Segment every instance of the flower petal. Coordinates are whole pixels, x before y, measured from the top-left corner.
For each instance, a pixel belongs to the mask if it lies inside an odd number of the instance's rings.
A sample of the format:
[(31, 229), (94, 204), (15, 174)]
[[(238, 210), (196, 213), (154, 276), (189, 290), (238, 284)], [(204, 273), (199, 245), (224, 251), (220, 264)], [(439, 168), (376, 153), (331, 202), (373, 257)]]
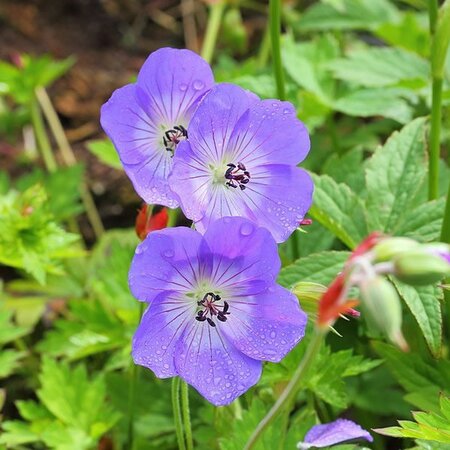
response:
[(294, 348), (304, 335), (308, 316), (300, 308), (297, 298), (290, 291), (274, 284), (266, 293), (253, 296), (243, 296), (231, 299), (227, 320), (221, 327), (226, 335), (237, 348), (251, 358), (274, 362), (278, 362), (290, 351)]
[(177, 197), (168, 186), (167, 178), (172, 166), (172, 159), (169, 152), (165, 151), (161, 146), (159, 131), (156, 124), (141, 107), (141, 103), (138, 99), (139, 95), (135, 84), (131, 84), (115, 91), (109, 100), (101, 107), (101, 125), (114, 144), (122, 162), (126, 173), (132, 182), (137, 193), (148, 203), (156, 203), (171, 207), (178, 207)]
[(162, 291), (168, 290), (180, 292), (188, 292), (197, 278), (198, 260), (197, 254), (202, 238), (198, 232), (185, 227), (177, 227), (152, 232), (147, 237), (137, 248), (131, 264), (129, 275), (129, 284), (132, 294), (141, 301), (151, 302)]
[(175, 346), (186, 327), (191, 324), (195, 311), (195, 306), (188, 303), (175, 292), (167, 291), (156, 297), (147, 309), (142, 318), (139, 326), (133, 338), (132, 349), (132, 355), (135, 363), (150, 369), (160, 378), (172, 377), (177, 375), (174, 363), (174, 352)]
[(306, 449), (312, 447), (318, 447), (320, 448), (355, 439), (364, 439), (372, 443), (373, 439), (369, 433), (357, 424), (349, 420), (343, 419), (339, 419), (330, 423), (313, 426), (306, 435), (303, 443), (298, 444), (298, 449)]
[(163, 48), (154, 52), (147, 58), (138, 75), (137, 83), (145, 99), (145, 104), (149, 105), (147, 112), (152, 117), (159, 117), (165, 123), (171, 126), (178, 125), (181, 118), (190, 118), (198, 103), (205, 93), (213, 87), (214, 83), (213, 75), (210, 67), (206, 61), (194, 52), (183, 49)]
[(232, 155), (231, 160), (241, 162), (248, 168), (256, 165), (267, 164), (289, 164), (296, 165), (302, 161), (308, 153), (310, 148), (310, 141), (307, 129), (301, 121), (297, 119), (295, 109), (291, 103), (277, 100), (264, 100), (251, 104), (248, 113), (244, 114), (237, 123), (230, 138), (229, 151)]
[(246, 356), (235, 348), (220, 331), (220, 325), (214, 329), (205, 322), (196, 322), (191, 329), (186, 329), (185, 333), (176, 345), (175, 358), (175, 367), (180, 376), (210, 402), (217, 406), (227, 405), (245, 392), (260, 379), (262, 368), (262, 363)]
[(240, 294), (258, 293), (272, 285), (275, 281), (281, 266), (276, 244), (270, 233), (265, 229), (257, 226), (247, 219), (240, 217), (226, 217), (212, 223), (205, 233), (200, 250), (202, 260), (207, 261), (210, 268), (210, 277), (212, 285), (229, 292), (239, 291)]
[[(235, 85), (224, 83), (215, 86), (203, 99), (191, 120), (189, 127), (189, 138), (195, 157), (199, 158), (206, 165), (210, 162), (214, 162), (218, 163), (222, 161), (224, 152), (227, 151), (230, 137), (236, 124), (244, 112), (248, 110), (249, 106), (257, 101), (254, 96), (249, 95), (247, 91)], [(174, 156), (174, 164), (176, 164), (177, 155)]]

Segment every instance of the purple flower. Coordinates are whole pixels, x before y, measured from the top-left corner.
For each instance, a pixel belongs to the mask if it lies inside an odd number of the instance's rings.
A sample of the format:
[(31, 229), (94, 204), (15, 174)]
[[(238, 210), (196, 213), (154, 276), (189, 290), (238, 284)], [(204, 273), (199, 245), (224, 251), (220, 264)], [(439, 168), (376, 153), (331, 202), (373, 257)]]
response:
[(115, 91), (110, 99), (101, 109), (101, 125), (116, 147), (125, 170), (138, 194), (148, 203), (156, 203), (172, 207), (178, 207), (178, 200), (169, 187), (167, 179), (172, 167), (172, 157), (179, 142), (187, 138), (187, 129), (192, 115), (202, 97), (214, 84), (213, 76), (210, 67), (201, 57), (190, 51), (167, 48), (163, 48), (152, 53), (141, 68), (136, 83), (127, 85)]
[(296, 297), (289, 291), (276, 284), (276, 279), (280, 266), (276, 243), (268, 231), (243, 218), (227, 217), (212, 223), (204, 235), (185, 227), (170, 228), (152, 232), (138, 247), (131, 266), (129, 277), (130, 288), (135, 298), (150, 303), (133, 338), (132, 352), (135, 363), (150, 368), (160, 379), (178, 375), (195, 388), (214, 405), (224, 405), (231, 402), (257, 382), (261, 375), (262, 361), (278, 362), (295, 346), (304, 335), (306, 315), (299, 307)]
[(357, 424), (349, 420), (343, 419), (339, 419), (330, 423), (313, 426), (307, 433), (303, 442), (298, 443), (297, 448), (301, 450), (308, 449), (312, 447), (322, 448), (347, 441), (357, 439), (364, 439), (372, 443), (373, 439), (369, 433)]
[(310, 176), (303, 170), (296, 167), (308, 154), (310, 143), (306, 128), (296, 117), (295, 110), (291, 103), (274, 100), (261, 100), (239, 87), (229, 84), (220, 84), (215, 86), (203, 100), (192, 117), (189, 128), (189, 139), (179, 144), (174, 160), (173, 171), (169, 178), (170, 188), (179, 195), (181, 206), (185, 215), (195, 221), (198, 230), (203, 233), (212, 221), (224, 216), (238, 216), (245, 217), (269, 230), (277, 242), (285, 241), (298, 226), (311, 205), (313, 186)]

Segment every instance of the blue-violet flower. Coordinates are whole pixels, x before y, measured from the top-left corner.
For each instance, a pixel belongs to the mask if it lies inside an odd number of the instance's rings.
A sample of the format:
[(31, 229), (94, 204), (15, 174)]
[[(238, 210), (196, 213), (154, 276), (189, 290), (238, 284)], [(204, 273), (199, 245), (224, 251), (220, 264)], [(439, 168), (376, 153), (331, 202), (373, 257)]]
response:
[(291, 103), (274, 100), (261, 100), (255, 95), (237, 86), (229, 84), (217, 84), (204, 98), (192, 117), (189, 127), (189, 139), (180, 143), (174, 158), (173, 170), (169, 178), (170, 188), (179, 195), (181, 207), (186, 216), (194, 221), (198, 230), (203, 233), (212, 221), (225, 216), (238, 216), (245, 217), (270, 231), (277, 242), (284, 242), (299, 225), (312, 202), (313, 184), (307, 172), (295, 166), (307, 156), (310, 146), (308, 133), (302, 122), (297, 119), (295, 109)]
[(333, 422), (314, 426), (307, 432), (303, 442), (298, 443), (297, 448), (301, 450), (305, 450), (312, 447), (317, 448), (321, 448), (356, 439), (364, 439), (370, 442), (374, 441), (371, 435), (357, 424), (347, 419), (339, 419)]
[(280, 262), (275, 241), (268, 231), (243, 218), (227, 217), (211, 223), (204, 235), (185, 227), (170, 228), (152, 232), (137, 248), (129, 274), (130, 288), (136, 299), (150, 303), (133, 338), (132, 353), (135, 362), (150, 369), (161, 379), (178, 375), (200, 392), (207, 400), (216, 405), (228, 404), (255, 384), (261, 376), (262, 361), (278, 362), (303, 338), (307, 317), (290, 291), (275, 283), (280, 267)]
[(190, 119), (199, 102), (204, 95), (214, 84), (213, 74), (208, 64), (199, 56), (191, 51), (168, 48), (162, 48), (152, 53), (145, 62), (138, 75), (136, 83), (127, 85), (115, 91), (109, 100), (101, 108), (101, 125), (113, 142), (123, 164), (125, 171), (132, 182), (135, 189), (145, 202), (161, 204), (170, 207), (178, 207), (178, 200), (169, 187), (167, 179), (172, 167), (172, 159), (178, 143), (188, 137), (188, 128)]

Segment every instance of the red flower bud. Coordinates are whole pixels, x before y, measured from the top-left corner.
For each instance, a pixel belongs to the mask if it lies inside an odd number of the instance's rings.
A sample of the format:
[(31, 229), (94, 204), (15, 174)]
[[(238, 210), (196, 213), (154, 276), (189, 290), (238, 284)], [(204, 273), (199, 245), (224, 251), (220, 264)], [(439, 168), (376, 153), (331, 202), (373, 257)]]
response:
[(156, 213), (152, 214), (152, 211), (147, 204), (144, 204), (142, 208), (139, 211), (136, 219), (135, 226), (136, 233), (141, 240), (144, 240), (148, 234), (152, 231), (159, 230), (167, 227), (169, 217), (167, 212), (167, 208), (164, 207)]

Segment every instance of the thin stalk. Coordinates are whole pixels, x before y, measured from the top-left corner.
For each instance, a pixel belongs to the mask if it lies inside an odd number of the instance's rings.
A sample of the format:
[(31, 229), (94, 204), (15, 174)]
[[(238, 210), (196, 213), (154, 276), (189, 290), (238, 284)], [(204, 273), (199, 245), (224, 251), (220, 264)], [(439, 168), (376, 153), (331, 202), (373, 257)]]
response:
[(270, 0), (269, 9), (269, 22), (272, 52), (272, 58), (278, 98), (284, 101), (286, 97), (285, 90), (284, 73), (282, 63), (280, 40), (281, 26), (281, 0)]
[(179, 377), (172, 377), (172, 404), (174, 417), (174, 421), (179, 450), (186, 450), (186, 448), (183, 434), (182, 417), (180, 405), (180, 381), (181, 381)]
[(193, 450), (194, 446), (193, 445), (192, 429), (191, 424), (189, 402), (189, 395), (187, 382), (181, 381), (181, 404), (184, 428), (187, 446), (187, 450)]
[(449, 185), (447, 196), (445, 209), (441, 232), (441, 241), (443, 242), (450, 243), (450, 182)]
[(264, 33), (257, 57), (257, 64), (259, 68), (263, 68), (266, 67), (269, 58), (271, 46), (270, 34), (270, 30), (268, 26)]
[(442, 86), (443, 82), (442, 78), (433, 77), (432, 86), (432, 100), (431, 123), (429, 139), (429, 201), (438, 198), (439, 192), (439, 168), (440, 146), (440, 139), (442, 115), (441, 107), (442, 99)]
[[(60, 150), (62, 158), (66, 166), (74, 166), (77, 162), (74, 152), (65, 134), (63, 127), (49, 97), (45, 89), (41, 87), (36, 89), (36, 96), (57, 144)], [(105, 230), (100, 216), (91, 193), (85, 181), (83, 179), (80, 189), (80, 195), (86, 211), (87, 216), (96, 237), (100, 238)]]
[[(136, 387), (137, 385), (139, 372), (138, 371), (138, 366), (131, 360), (130, 373), (130, 377), (128, 397), (128, 413), (127, 436), (127, 441), (125, 447), (126, 450), (133, 450), (134, 442), (134, 422), (136, 402)], [(140, 303), (138, 321), (138, 325), (142, 316), (144, 307), (144, 303)]]
[(438, 15), (439, 6), (438, 4), (438, 0), (428, 0), (428, 4), (429, 26), (429, 30), (431, 35), (433, 36), (435, 32)]
[(176, 225), (180, 211), (177, 207), (176, 209), (168, 209), (168, 215), (169, 219), (168, 220), (167, 227), (173, 227)]
[(295, 399), (296, 396), (301, 385), (302, 380), (311, 366), (315, 358), (318, 353), (326, 333), (324, 331), (316, 330), (303, 358), (302, 359), (291, 380), (287, 386), (268, 413), (257, 426), (250, 438), (245, 445), (244, 450), (249, 450), (253, 448), (265, 430), (276, 418), (281, 411)]
[(219, 0), (218, 2), (211, 5), (205, 36), (202, 48), (201, 55), (209, 64), (212, 59), (222, 19), (225, 8), (225, 0)]
[(34, 131), (38, 145), (47, 170), (51, 173), (57, 171), (57, 165), (56, 161), (52, 152), (51, 146), (47, 136), (44, 124), (40, 110), (38, 105), (37, 100), (33, 100), (31, 104), (31, 118)]

